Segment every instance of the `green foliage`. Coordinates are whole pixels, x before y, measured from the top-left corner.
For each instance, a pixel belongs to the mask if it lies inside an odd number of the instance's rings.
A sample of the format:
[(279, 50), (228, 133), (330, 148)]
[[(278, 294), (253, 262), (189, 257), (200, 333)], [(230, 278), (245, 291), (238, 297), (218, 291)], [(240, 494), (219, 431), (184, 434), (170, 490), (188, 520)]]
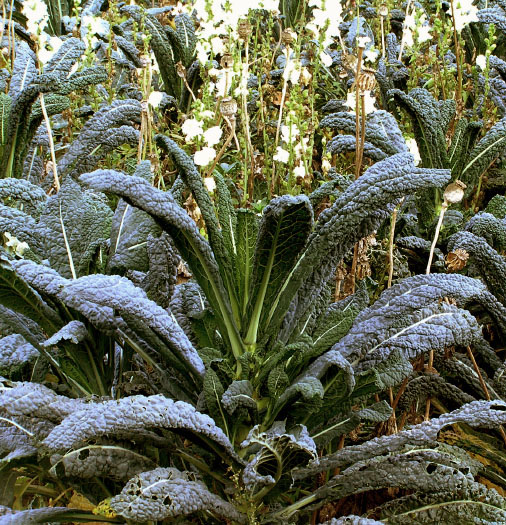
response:
[[(335, 515), (327, 524), (362, 523), (505, 522), (506, 456), (503, 451), (506, 399), (502, 349), (506, 340), (506, 288), (504, 204), (493, 185), (501, 185), (505, 120), (503, 38), (494, 34), (503, 19), (499, 6), (483, 8), (454, 49), (451, 21), (442, 10), (433, 16), (426, 5), (417, 5), (416, 21), (432, 24), (433, 45), (401, 36), (404, 13), (395, 8), (378, 17), (378, 6), (335, 6), (324, 38), (320, 7), (295, 0), (279, 2), (280, 17), (264, 6), (239, 17), (229, 11), (216, 25), (214, 4), (195, 3), (191, 16), (185, 6), (103, 6), (99, 0), (74, 11), (69, 3), (48, 2), (51, 33), (64, 33), (60, 49), (47, 61), (47, 34), (28, 35), (19, 3), (6, 7), (0, 86), (0, 432), (0, 523), (86, 522), (133, 523), (317, 523)], [(383, 47), (376, 73), (382, 100), (363, 120), (336, 97), (361, 91), (365, 103), (376, 88), (368, 62)], [(444, 215), (439, 239), (432, 240), (444, 186), (453, 179), (467, 182), (464, 202)], [(417, 167), (405, 137), (414, 135), (423, 161)], [(416, 275), (434, 250), (436, 261), (427, 275)], [(464, 68), (463, 56), (485, 55)], [(348, 508), (363, 516), (336, 516)]]

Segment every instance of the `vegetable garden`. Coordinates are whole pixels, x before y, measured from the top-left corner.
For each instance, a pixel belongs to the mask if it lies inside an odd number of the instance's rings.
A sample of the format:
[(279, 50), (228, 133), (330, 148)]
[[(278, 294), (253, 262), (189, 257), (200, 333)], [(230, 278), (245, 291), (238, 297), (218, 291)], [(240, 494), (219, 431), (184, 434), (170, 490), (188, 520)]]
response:
[(253, 524), (506, 524), (506, 4), (504, 0), (345, 1), (331, 0), (202, 0), (135, 4), (110, 0), (3, 0), (0, 39), (0, 523)]

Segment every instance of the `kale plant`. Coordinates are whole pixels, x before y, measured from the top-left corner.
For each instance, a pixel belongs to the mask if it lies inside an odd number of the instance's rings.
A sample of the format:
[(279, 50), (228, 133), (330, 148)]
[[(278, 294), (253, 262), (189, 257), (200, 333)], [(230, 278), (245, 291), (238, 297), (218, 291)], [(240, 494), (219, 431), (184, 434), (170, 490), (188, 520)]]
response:
[[(441, 429), (456, 422), (495, 429), (506, 422), (505, 403), (490, 384), (495, 401), (480, 401), (460, 389), (448, 371), (437, 384), (439, 398), (457, 410), (398, 433), (335, 450), (342, 435), (392, 419), (392, 406), (379, 398), (391, 388), (408, 382), (407, 399), (417, 398), (437, 388), (413, 370), (411, 362), (431, 350), (452, 370), (471, 377), (474, 369), (458, 353), (450, 359), (444, 357), (447, 349), (473, 347), (485, 373), (501, 369), (468, 306), (477, 305), (506, 329), (506, 308), (479, 281), (465, 276), (433, 275), (409, 278), (383, 293), (370, 308), (364, 289), (340, 302), (331, 303), (328, 283), (337, 264), (357, 240), (376, 230), (402, 197), (447, 183), (450, 171), (415, 167), (410, 153), (393, 153), (370, 168), (314, 220), (310, 197), (285, 195), (271, 200), (260, 218), (252, 210), (235, 208), (224, 180), (218, 174), (214, 204), (190, 158), (166, 136), (157, 136), (157, 144), (171, 155), (182, 179), (200, 207), (207, 231), (206, 238), (178, 202), (178, 191), (164, 192), (153, 187), (142, 164), (134, 176), (111, 170), (99, 170), (80, 176), (81, 182), (96, 191), (116, 194), (122, 198), (113, 222), (115, 265), (131, 277), (93, 274), (70, 279), (43, 265), (29, 260), (3, 260), (1, 300), (5, 329), (2, 360), (19, 363), (20, 355), (37, 355), (43, 366), (63, 372), (59, 360), (85, 348), (95, 353), (99, 340), (108, 345), (94, 365), (113, 364), (113, 379), (100, 398), (89, 399), (56, 392), (39, 383), (4, 379), (1, 395), (3, 468), (32, 464), (38, 454), (50, 474), (77, 486), (94, 501), (114, 496), (97, 507), (103, 511), (95, 520), (140, 523), (189, 515), (202, 522), (261, 523), (307, 523), (310, 514), (330, 501), (366, 491), (400, 486), (407, 494), (374, 510), (371, 516), (396, 520), (407, 514), (420, 521), (458, 519), (467, 508), (490, 521), (506, 518), (506, 500), (474, 479), (482, 467), (459, 447), (435, 442)], [(13, 520), (90, 520), (86, 512), (52, 508), (13, 514)], [(136, 224), (148, 239), (149, 264), (126, 257), (124, 242), (137, 244)], [(176, 249), (194, 275), (192, 281), (174, 286)], [(65, 368), (64, 383), (80, 384), (72, 370)], [(451, 505), (455, 491), (468, 501), (464, 507)], [(320, 472), (333, 472), (315, 487), (311, 477)], [(136, 360), (145, 364), (136, 372), (133, 367)]]

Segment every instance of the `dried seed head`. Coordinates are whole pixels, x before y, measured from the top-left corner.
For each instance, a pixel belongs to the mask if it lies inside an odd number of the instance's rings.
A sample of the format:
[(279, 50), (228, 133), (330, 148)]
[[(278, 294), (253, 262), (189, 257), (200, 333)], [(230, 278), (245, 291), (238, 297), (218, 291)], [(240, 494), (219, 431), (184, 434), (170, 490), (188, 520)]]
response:
[(248, 38), (252, 31), (251, 24), (246, 20), (241, 20), (238, 25), (238, 34), (241, 39), (245, 40)]
[(176, 64), (176, 68), (177, 74), (180, 78), (185, 78), (186, 76), (186, 69), (184, 65), (183, 65), (181, 61), (180, 61)]
[(467, 186), (462, 182), (457, 180), (447, 186), (445, 190), (443, 195), (444, 201), (448, 204), (454, 204), (459, 202), (463, 199), (464, 195), (464, 191)]
[(368, 91), (374, 89), (376, 82), (376, 78), (374, 72), (368, 71), (362, 71), (358, 77), (358, 86), (361, 91)]
[(463, 249), (458, 248), (454, 251), (448, 253), (445, 259), (445, 264), (446, 262), (447, 268), (451, 271), (459, 271), (465, 267), (469, 258), (469, 253)]
[(281, 42), (285, 45), (289, 45), (296, 40), (297, 36), (295, 32), (290, 28), (286, 28), (281, 34)]
[(223, 117), (227, 117), (228, 118), (234, 116), (237, 112), (237, 103), (235, 99), (231, 98), (223, 98), (220, 104), (220, 111)]
[(231, 54), (227, 53), (222, 56), (220, 63), (221, 67), (225, 69), (231, 69), (233, 66), (233, 58)]
[(382, 4), (380, 7), (378, 12), (380, 17), (386, 17), (388, 14), (388, 8), (386, 4)]

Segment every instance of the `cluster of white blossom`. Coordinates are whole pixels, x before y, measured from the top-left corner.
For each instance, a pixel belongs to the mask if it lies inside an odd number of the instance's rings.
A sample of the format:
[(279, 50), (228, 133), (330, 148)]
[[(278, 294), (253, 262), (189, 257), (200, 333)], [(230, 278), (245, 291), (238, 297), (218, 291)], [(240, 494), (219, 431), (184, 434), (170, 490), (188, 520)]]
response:
[(199, 38), (196, 48), (197, 58), (201, 64), (207, 64), (211, 52), (215, 55), (223, 53), (224, 45), (223, 37), (238, 38), (237, 29), (239, 21), (246, 18), (250, 10), (255, 9), (263, 9), (278, 14), (278, 0), (251, 0), (247, 2), (240, 0), (196, 0), (193, 4), (193, 8), (196, 12), (200, 22), (199, 33)]
[(41, 0), (24, 0), (22, 8), (22, 12), (27, 19), (26, 25), (28, 32), (34, 35), (40, 35), (48, 24), (49, 16), (46, 3)]
[(49, 21), (49, 15), (46, 3), (42, 0), (27, 0), (23, 2), (22, 11), (26, 18), (26, 26), (29, 33), (35, 37), (38, 43), (37, 55), (39, 60), (42, 64), (46, 64), (54, 54), (59, 49), (63, 42), (58, 36), (50, 36), (45, 30)]
[(334, 0), (330, 6), (330, 0), (328, 0), (329, 5), (326, 5), (326, 0), (309, 0), (308, 6), (313, 7), (311, 15), (312, 19), (306, 25), (306, 29), (312, 33), (316, 39), (320, 39), (321, 43), (320, 54), (320, 60), (324, 66), (329, 67), (332, 65), (332, 58), (327, 54), (325, 50), (333, 41), (335, 37), (340, 37), (340, 33), (339, 26), (342, 22), (342, 7), (341, 2), (335, 2)]
[(472, 0), (459, 0), (455, 2), (454, 9), (455, 15), (454, 19), (456, 31), (459, 32), (467, 25), (472, 22), (478, 22), (477, 14), (479, 10), (477, 6), (473, 5)]
[(433, 28), (427, 21), (427, 17), (425, 13), (418, 13), (415, 6), (411, 11), (407, 13), (405, 18), (402, 37), (405, 47), (410, 48), (415, 45), (415, 38), (419, 45), (432, 39), (431, 32)]
[(416, 140), (413, 138), (407, 138), (405, 141), (411, 154), (412, 154), (414, 158), (414, 162), (416, 166), (420, 163), (421, 159), (421, 158)]
[(215, 124), (214, 119), (214, 112), (207, 110), (202, 107), (197, 107), (193, 117), (185, 120), (181, 128), (183, 134), (187, 143), (196, 142), (201, 148), (194, 153), (194, 161), (197, 166), (208, 166), (216, 157), (217, 152), (214, 147), (220, 142), (223, 133), (221, 127)]
[(299, 179), (305, 177), (306, 171), (302, 159), (303, 154), (308, 146), (309, 141), (309, 137), (301, 136), (301, 131), (296, 122), (296, 116), (295, 112), (291, 111), (286, 115), (285, 124), (280, 127), (281, 140), (284, 145), (278, 146), (274, 156), (274, 160), (285, 164), (289, 164), (291, 153), (294, 164), (293, 172), (295, 177)]

